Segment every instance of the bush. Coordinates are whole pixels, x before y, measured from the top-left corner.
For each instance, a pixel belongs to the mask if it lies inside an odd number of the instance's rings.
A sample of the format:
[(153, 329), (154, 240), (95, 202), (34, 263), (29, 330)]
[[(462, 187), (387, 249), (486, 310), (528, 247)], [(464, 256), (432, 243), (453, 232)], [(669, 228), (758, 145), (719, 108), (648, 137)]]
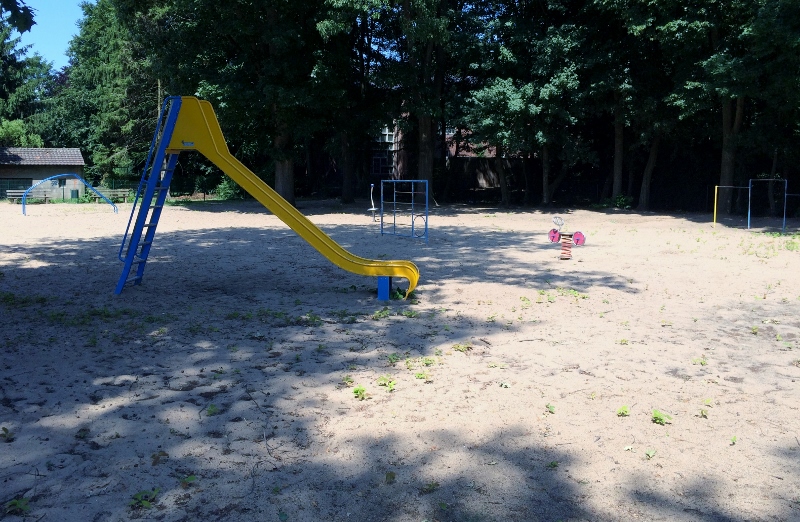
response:
[(244, 193), (240, 186), (229, 177), (225, 175), (215, 190), (218, 199), (224, 200), (241, 199), (244, 197)]

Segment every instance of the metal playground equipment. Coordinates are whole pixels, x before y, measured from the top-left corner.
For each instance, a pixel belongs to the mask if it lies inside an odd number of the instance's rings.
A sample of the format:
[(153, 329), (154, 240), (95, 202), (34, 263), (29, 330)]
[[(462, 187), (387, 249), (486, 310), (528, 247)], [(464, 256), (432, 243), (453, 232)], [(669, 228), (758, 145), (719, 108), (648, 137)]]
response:
[(561, 242), (561, 253), (559, 259), (564, 260), (569, 260), (572, 258), (571, 251), (572, 245), (579, 246), (585, 245), (586, 237), (582, 232), (578, 231), (571, 233), (567, 233), (561, 232), (561, 228), (564, 224), (564, 220), (559, 216), (554, 216), (553, 223), (559, 228), (554, 228), (549, 231), (548, 236), (551, 243), (556, 243)]
[[(381, 189), (380, 213), (381, 221), (381, 235), (385, 234), (423, 239), (428, 243), (428, 218), (429, 214), (428, 185), (428, 180), (381, 180)], [(386, 219), (386, 214), (391, 214), (390, 218)]]
[(717, 214), (718, 192), (718, 188), (739, 189), (747, 189), (748, 191), (747, 230), (751, 228), (752, 191), (753, 181), (764, 181), (768, 182), (779, 181), (784, 181), (784, 198), (782, 231), (785, 231), (786, 227), (786, 219), (787, 201), (789, 196), (800, 196), (800, 194), (788, 194), (788, 180), (777, 178), (762, 179), (760, 178), (753, 178), (748, 180), (748, 186), (715, 186), (714, 195), (713, 222), (712, 227), (715, 228)]
[(83, 183), (86, 187), (112, 206), (114, 213), (118, 212), (117, 206), (109, 199), (106, 196), (99, 192), (93, 187), (87, 181), (77, 174), (71, 173), (65, 173), (63, 174), (59, 174), (48, 177), (40, 181), (33, 185), (24, 192), (22, 199), (22, 211), (23, 215), (26, 215), (26, 202), (28, 195), (32, 190), (48, 181), (64, 178), (72, 177)]

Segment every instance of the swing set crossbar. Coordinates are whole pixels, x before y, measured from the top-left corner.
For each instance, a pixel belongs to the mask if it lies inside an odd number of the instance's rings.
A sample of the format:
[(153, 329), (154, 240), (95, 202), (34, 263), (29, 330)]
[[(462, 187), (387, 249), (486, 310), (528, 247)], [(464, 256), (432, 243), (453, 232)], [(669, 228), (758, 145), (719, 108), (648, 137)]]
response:
[(787, 200), (788, 196), (795, 196), (795, 194), (788, 194), (788, 180), (776, 178), (763, 179), (759, 178), (753, 178), (748, 180), (748, 186), (715, 186), (714, 195), (714, 200), (713, 221), (712, 228), (715, 228), (717, 214), (718, 188), (748, 189), (748, 195), (747, 229), (751, 230), (751, 214), (752, 192), (752, 187), (753, 181), (766, 181), (770, 182), (775, 181), (784, 181), (784, 204), (783, 213), (782, 232), (785, 232), (786, 226), (786, 220)]

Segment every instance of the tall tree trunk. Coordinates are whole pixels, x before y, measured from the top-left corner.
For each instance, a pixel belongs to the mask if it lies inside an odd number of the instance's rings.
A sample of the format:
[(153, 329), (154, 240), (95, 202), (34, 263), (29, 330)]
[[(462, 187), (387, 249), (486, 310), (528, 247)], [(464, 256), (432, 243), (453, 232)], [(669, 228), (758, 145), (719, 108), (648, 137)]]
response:
[(501, 192), (501, 202), (502, 206), (510, 206), (510, 196), (507, 178), (504, 165), (503, 150), (501, 146), (496, 147), (496, 156), (495, 160), (496, 168), (498, 174)]
[(346, 204), (354, 202), (354, 170), (352, 165), (349, 142), (348, 136), (346, 132), (342, 131), (340, 135), (341, 168), (342, 172), (342, 184), (341, 201)]
[(548, 145), (545, 143), (542, 147), (542, 187), (543, 191), (542, 198), (542, 205), (550, 205), (550, 195), (549, 182), (550, 174), (549, 151)]
[(628, 181), (627, 185), (627, 189), (625, 194), (632, 197), (634, 193), (635, 178), (635, 174), (632, 167), (629, 167), (627, 181)]
[[(744, 98), (741, 96), (736, 99), (736, 104), (734, 110), (732, 99), (726, 99), (722, 101), (722, 146), (720, 180), (719, 186), (732, 186), (734, 181), (735, 160), (736, 146), (736, 140), (742, 125), (744, 106)], [(721, 204), (719, 207), (724, 214), (729, 214), (731, 211), (732, 195), (732, 189), (724, 189), (722, 193)]]
[(613, 184), (613, 172), (606, 176), (603, 188), (601, 192), (601, 200), (604, 201), (608, 199), (611, 193), (611, 189)]
[(408, 154), (405, 147), (405, 136), (399, 127), (395, 126), (393, 136), (393, 155), (392, 178), (393, 180), (407, 179), (408, 173)]
[(418, 124), (419, 128), (418, 139), (418, 179), (428, 181), (430, 186), (432, 181), (433, 171), (434, 141), (434, 136), (432, 130), (432, 117), (426, 114), (418, 116)]
[(293, 173), (294, 163), (292, 159), (288, 159), (284, 160), (277, 160), (275, 166), (275, 188), (276, 192), (292, 205), (295, 206), (294, 185), (294, 177)]
[(651, 145), (648, 161), (644, 170), (642, 183), (639, 198), (639, 202), (637, 210), (642, 211), (647, 211), (650, 207), (649, 199), (652, 176), (656, 163), (659, 150), (660, 140), (660, 136), (656, 134)]
[(775, 199), (774, 181), (770, 181), (776, 178), (778, 159), (778, 150), (776, 147), (774, 150), (772, 166), (770, 176), (770, 180), (768, 183), (768, 194), (770, 213), (771, 218), (777, 216), (777, 203)]
[[(454, 179), (457, 176), (456, 167), (460, 150), (460, 130), (456, 128), (456, 132), (453, 136), (454, 150), (452, 157), (448, 158), (448, 162), (445, 170), (446, 178), (444, 190), (441, 195), (444, 202), (448, 202), (452, 200), (453, 185)], [(445, 153), (449, 150), (445, 142)]]
[(613, 178), (612, 198), (615, 199), (622, 194), (623, 168), (624, 140), (624, 126), (623, 111), (620, 103), (618, 103), (615, 109), (614, 134), (614, 155)]
[(522, 172), (524, 183), (525, 190), (523, 200), (523, 206), (531, 206), (531, 186), (529, 177), (529, 165), (528, 167), (529, 157), (522, 157)]
[[(292, 205), (295, 206), (294, 183), (294, 162), (289, 156), (275, 161), (275, 191), (288, 202)], [(280, 135), (275, 138), (274, 142), (275, 148), (279, 154), (284, 153), (290, 140), (286, 135)]]

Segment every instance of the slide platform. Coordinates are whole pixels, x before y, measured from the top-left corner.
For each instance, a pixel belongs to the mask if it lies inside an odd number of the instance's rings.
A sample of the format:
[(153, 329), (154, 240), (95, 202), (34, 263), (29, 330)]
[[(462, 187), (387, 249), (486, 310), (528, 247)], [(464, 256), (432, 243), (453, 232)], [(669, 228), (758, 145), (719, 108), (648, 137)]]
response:
[(420, 275), (419, 270), (413, 262), (404, 260), (371, 260), (354, 255), (342, 247), (233, 156), (229, 151), (214, 111), (209, 102), (192, 97), (182, 97), (180, 109), (172, 136), (166, 152), (172, 154), (195, 149), (208, 159), (330, 261), (341, 268), (357, 275), (399, 277), (409, 280), (406, 297), (416, 288)]

